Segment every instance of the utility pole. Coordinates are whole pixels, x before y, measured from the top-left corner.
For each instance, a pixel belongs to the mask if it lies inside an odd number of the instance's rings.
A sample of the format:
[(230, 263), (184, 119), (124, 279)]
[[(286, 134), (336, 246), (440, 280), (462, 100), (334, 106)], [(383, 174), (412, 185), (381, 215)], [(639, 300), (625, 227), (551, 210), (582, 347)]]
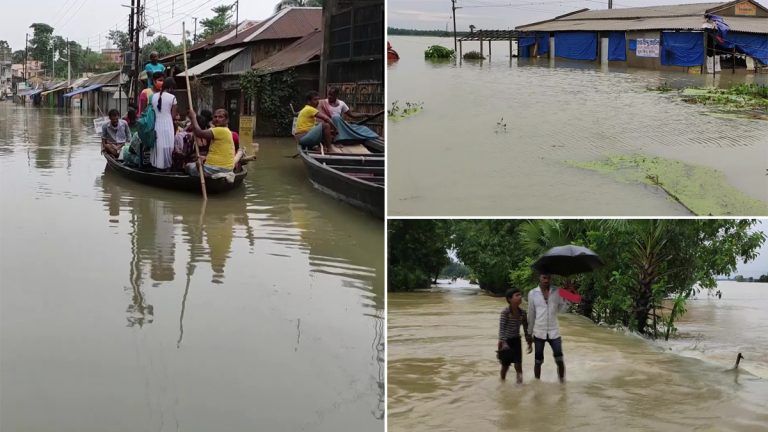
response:
[(55, 42), (53, 42), (52, 45), (52, 80), (55, 80)]
[(612, 9), (612, 6), (613, 2), (614, 1), (610, 0), (608, 2), (608, 9)]
[(460, 8), (456, 6), (456, 0), (451, 0), (452, 2), (452, 6), (453, 26), (454, 48), (454, 56), (456, 56), (458, 52), (457, 45), (456, 23), (456, 10)]
[(71, 84), (71, 57), (70, 44), (68, 38), (67, 39), (67, 81), (68, 83), (67, 85), (68, 89)]
[(239, 0), (236, 0), (235, 4), (236, 8), (236, 39), (238, 35), (239, 25)]
[(142, 11), (141, 6), (141, 0), (136, 0), (136, 6), (134, 32), (135, 30), (134, 39), (134, 69), (135, 79), (133, 97), (134, 95), (136, 105), (138, 106), (139, 86), (139, 76), (140, 72), (139, 67), (139, 52), (140, 34), (142, 25), (141, 24)]
[(28, 33), (26, 33), (25, 44), (25, 55), (23, 71), (25, 85), (26, 85), (27, 75), (28, 52)]
[(197, 39), (196, 33), (197, 23), (198, 18), (196, 17), (192, 17), (194, 21), (194, 30), (193, 39), (193, 43), (195, 43)]

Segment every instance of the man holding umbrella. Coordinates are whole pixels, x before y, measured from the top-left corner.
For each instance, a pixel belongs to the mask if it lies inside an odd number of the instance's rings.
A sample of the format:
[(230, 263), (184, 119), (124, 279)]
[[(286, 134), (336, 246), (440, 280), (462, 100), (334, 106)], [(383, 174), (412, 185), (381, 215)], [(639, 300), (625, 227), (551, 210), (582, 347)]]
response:
[(535, 359), (534, 374), (536, 379), (540, 379), (541, 371), (541, 366), (544, 361), (544, 351), (545, 343), (549, 342), (558, 370), (558, 377), (562, 383), (565, 379), (565, 366), (563, 358), (562, 343), (557, 316), (558, 313), (567, 310), (572, 303), (561, 296), (561, 288), (551, 286), (551, 275), (543, 272), (539, 277), (539, 286), (529, 292), (528, 297), (528, 312), (529, 330), (533, 336), (535, 349)]
[(539, 286), (530, 291), (528, 295), (528, 312), (529, 330), (534, 337), (535, 353), (535, 360), (534, 373), (536, 379), (540, 379), (541, 371), (541, 366), (544, 361), (544, 349), (545, 343), (549, 342), (558, 370), (558, 377), (561, 382), (565, 382), (565, 366), (563, 358), (562, 343), (557, 314), (566, 310), (571, 304), (580, 302), (580, 296), (576, 293), (574, 285), (563, 288), (551, 287), (551, 274), (558, 274), (564, 276), (592, 271), (603, 265), (602, 260), (592, 251), (581, 246), (567, 245), (550, 249), (531, 266), (539, 272)]

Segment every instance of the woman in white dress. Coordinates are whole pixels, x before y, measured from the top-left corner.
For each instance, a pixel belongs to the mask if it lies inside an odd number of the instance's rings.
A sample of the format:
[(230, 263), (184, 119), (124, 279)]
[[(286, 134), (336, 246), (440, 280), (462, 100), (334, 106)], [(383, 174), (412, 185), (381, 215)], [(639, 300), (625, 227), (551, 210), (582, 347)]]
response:
[(155, 131), (157, 135), (156, 144), (150, 154), (150, 161), (153, 167), (160, 169), (167, 169), (171, 167), (174, 147), (175, 130), (174, 119), (177, 113), (177, 101), (173, 92), (175, 89), (175, 82), (172, 77), (168, 77), (164, 80), (162, 89), (159, 93), (155, 93), (152, 97), (151, 103), (156, 115)]

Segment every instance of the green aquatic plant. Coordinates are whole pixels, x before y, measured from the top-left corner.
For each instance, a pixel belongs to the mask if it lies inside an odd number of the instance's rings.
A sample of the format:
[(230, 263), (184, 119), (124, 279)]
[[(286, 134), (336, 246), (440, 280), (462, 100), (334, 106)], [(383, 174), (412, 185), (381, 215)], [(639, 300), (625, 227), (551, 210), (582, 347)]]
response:
[(432, 45), (426, 50), (424, 54), (426, 59), (449, 59), (454, 57), (454, 50), (438, 45)]
[(648, 88), (648, 89), (652, 91), (665, 92), (670, 92), (674, 90), (666, 81), (665, 82), (657, 86), (658, 87)]
[(671, 198), (685, 207), (694, 215), (768, 215), (768, 203), (750, 197), (730, 185), (722, 172), (711, 168), (703, 167), (663, 158), (636, 154), (627, 156), (615, 156), (602, 160), (583, 162), (569, 161), (569, 165), (610, 175), (622, 181), (649, 184), (664, 190)]
[(468, 60), (481, 60), (486, 59), (484, 55), (477, 51), (470, 51), (464, 54), (463, 55), (463, 59)]
[(406, 101), (401, 107), (399, 100), (396, 100), (391, 103), (391, 107), (387, 111), (388, 118), (391, 120), (396, 121), (409, 117), (418, 113), (423, 109), (423, 102), (410, 102)]

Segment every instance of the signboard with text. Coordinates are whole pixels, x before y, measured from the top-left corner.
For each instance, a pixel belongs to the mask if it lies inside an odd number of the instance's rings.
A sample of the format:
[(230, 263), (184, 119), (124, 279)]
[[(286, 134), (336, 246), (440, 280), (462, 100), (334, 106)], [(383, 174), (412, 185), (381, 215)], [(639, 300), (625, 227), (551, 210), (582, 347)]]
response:
[(756, 16), (757, 12), (757, 8), (754, 4), (747, 2), (743, 2), (735, 5), (735, 15), (740, 16)]
[(661, 39), (655, 38), (653, 39), (637, 39), (637, 43), (636, 54), (639, 57), (652, 57), (659, 58), (660, 40)]
[(240, 144), (251, 144), (252, 142), (254, 129), (255, 119), (253, 116), (241, 116), (239, 120), (239, 136)]

